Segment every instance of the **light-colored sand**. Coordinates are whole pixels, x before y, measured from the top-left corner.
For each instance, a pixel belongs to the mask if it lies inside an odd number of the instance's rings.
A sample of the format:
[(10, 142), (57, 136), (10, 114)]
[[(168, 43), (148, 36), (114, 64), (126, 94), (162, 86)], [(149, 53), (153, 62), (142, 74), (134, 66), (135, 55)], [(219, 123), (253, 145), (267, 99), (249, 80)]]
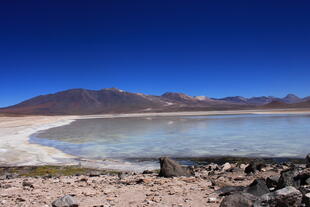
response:
[(0, 165), (28, 165), (49, 164), (53, 164), (60, 163), (59, 158), (69, 158), (72, 157), (60, 151), (53, 148), (38, 145), (29, 143), (29, 136), (37, 131), (59, 126), (71, 123), (77, 117), (65, 116), (30, 116), (26, 117), (0, 117)]
[(72, 116), (37, 116), (15, 117), (0, 117), (0, 165), (29, 165), (52, 164), (62, 164), (66, 158), (72, 158), (72, 157), (56, 149), (29, 143), (29, 136), (37, 131), (68, 124), (77, 119), (103, 118), (122, 117), (137, 117), (160, 116), (178, 116), (195, 115), (199, 116), (204, 115), (217, 115), (240, 114), (310, 114), (310, 110), (296, 110), (292, 109), (290, 110), (253, 110), (231, 111), (217, 111), (195, 112), (181, 112), (159, 113), (150, 113), (107, 115)]

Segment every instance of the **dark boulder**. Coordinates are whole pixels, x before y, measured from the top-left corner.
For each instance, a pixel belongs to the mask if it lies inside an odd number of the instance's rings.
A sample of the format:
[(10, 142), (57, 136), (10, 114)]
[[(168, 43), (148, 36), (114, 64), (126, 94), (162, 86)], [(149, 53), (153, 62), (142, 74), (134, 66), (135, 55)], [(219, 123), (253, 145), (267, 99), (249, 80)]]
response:
[(300, 207), (300, 206), (302, 202), (302, 195), (300, 191), (299, 191), (295, 188), (291, 186), (289, 186), (271, 193), (266, 194), (260, 197), (260, 198), (259, 202), (258, 200), (255, 206), (259, 206), (278, 207)]
[(281, 173), (277, 187), (277, 189), (279, 189), (284, 188), (288, 186), (292, 186), (296, 188), (299, 188), (300, 186), (300, 179), (297, 178), (297, 177), (299, 174), (298, 170), (294, 168), (290, 168), (290, 169), (283, 170)]
[(306, 159), (305, 157), (306, 161), (307, 167), (310, 167), (310, 153), (308, 155), (307, 153)]
[(258, 199), (257, 197), (251, 194), (243, 192), (237, 192), (233, 194), (228, 196), (223, 199), (220, 205), (220, 207), (250, 207), (254, 206), (254, 204)]
[(30, 182), (26, 180), (24, 181), (23, 181), (22, 185), (23, 187), (27, 187), (34, 188), (33, 183)]
[(193, 176), (194, 174), (193, 170), (191, 168), (185, 167), (182, 166), (175, 161), (167, 157), (161, 157), (160, 159), (159, 157), (160, 165), (160, 169), (159, 176), (162, 177), (172, 177), (185, 176), (190, 177), (188, 176)]
[(310, 207), (310, 185), (303, 185), (305, 186), (301, 186), (298, 190), (302, 193), (302, 201), (305, 205), (306, 207)]
[(91, 177), (99, 177), (102, 173), (99, 171), (91, 171), (92, 172), (88, 173), (88, 176)]
[(78, 205), (74, 198), (73, 197), (69, 195), (66, 195), (64, 196), (60, 198), (59, 198), (52, 203), (52, 207), (78, 207)]
[(303, 197), (302, 202), (306, 205), (304, 206), (309, 207), (310, 205), (310, 193), (306, 193), (308, 194), (303, 195)]
[(153, 174), (155, 172), (148, 170), (144, 170), (142, 174)]
[(266, 184), (268, 188), (276, 188), (278, 185), (278, 181), (279, 183), (280, 176), (276, 175), (272, 176), (271, 176), (266, 179)]
[(295, 178), (295, 180), (299, 181), (300, 185), (310, 185), (310, 168), (306, 168), (308, 169), (305, 169), (299, 172), (299, 173)]
[(263, 167), (267, 166), (266, 165), (265, 161), (261, 159), (257, 159), (252, 161), (251, 161), (247, 167), (245, 168), (244, 172), (247, 174), (251, 173), (255, 173), (257, 171), (261, 171)]
[(261, 196), (265, 194), (270, 193), (269, 189), (268, 188), (264, 179), (258, 179), (254, 180), (248, 187), (246, 187), (244, 191), (247, 193), (249, 193), (256, 196)]

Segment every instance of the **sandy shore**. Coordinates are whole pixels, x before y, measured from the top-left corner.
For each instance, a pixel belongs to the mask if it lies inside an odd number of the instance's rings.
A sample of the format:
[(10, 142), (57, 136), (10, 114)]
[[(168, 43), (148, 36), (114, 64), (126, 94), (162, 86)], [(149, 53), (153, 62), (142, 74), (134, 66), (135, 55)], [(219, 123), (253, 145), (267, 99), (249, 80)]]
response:
[(0, 117), (0, 165), (33, 165), (56, 164), (63, 164), (66, 160), (70, 160), (73, 156), (68, 155), (56, 149), (35, 144), (29, 143), (29, 136), (37, 131), (68, 124), (77, 119), (103, 118), (124, 117), (135, 117), (158, 116), (183, 116), (192, 115), (196, 116), (207, 115), (218, 115), (241, 114), (310, 114), (310, 110), (298, 110), (291, 109), (289, 110), (253, 110), (231, 111), (216, 111), (194, 112), (182, 112), (160, 113), (150, 113), (128, 114), (99, 115), (77, 116), (37, 116), (15, 117)]
[(29, 116), (25, 117), (0, 117), (0, 165), (30, 165), (53, 164), (57, 164), (62, 162), (61, 159), (72, 158), (72, 157), (56, 149), (52, 148), (29, 143), (29, 136), (37, 131), (59, 126), (70, 124), (77, 117), (69, 116)]

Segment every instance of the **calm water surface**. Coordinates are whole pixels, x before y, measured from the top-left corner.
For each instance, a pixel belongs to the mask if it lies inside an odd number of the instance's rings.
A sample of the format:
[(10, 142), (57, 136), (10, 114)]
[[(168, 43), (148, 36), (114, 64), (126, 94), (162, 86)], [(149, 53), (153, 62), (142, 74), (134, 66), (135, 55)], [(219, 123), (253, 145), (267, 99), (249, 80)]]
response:
[(244, 156), (268, 156), (273, 157), (284, 156), (303, 157), (309, 152), (310, 140), (310, 115), (226, 115), (224, 116), (197, 116), (175, 117), (120, 118), (102, 119), (86, 119), (78, 120), (69, 125), (53, 128), (43, 131), (37, 133), (31, 137), (31, 142), (54, 147), (67, 153), (79, 156), (85, 158), (97, 159), (104, 158), (134, 158), (157, 157), (165, 155), (176, 157), (190, 157), (219, 155)]

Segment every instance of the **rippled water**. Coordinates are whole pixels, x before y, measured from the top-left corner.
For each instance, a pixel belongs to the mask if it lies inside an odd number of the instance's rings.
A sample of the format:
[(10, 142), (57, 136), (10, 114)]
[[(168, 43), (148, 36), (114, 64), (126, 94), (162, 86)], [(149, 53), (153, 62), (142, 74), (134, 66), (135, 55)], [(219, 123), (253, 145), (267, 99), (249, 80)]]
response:
[(83, 119), (75, 121), (69, 125), (53, 128), (43, 131), (37, 133), (31, 137), (31, 142), (54, 147), (59, 149), (67, 153), (86, 158), (98, 159), (99, 158), (136, 158), (157, 157), (165, 155), (176, 157), (197, 157), (219, 155), (243, 156), (296, 157), (302, 157), (309, 152), (310, 140), (310, 115), (226, 115), (224, 116), (201, 116), (167, 117), (128, 118), (90, 119)]

